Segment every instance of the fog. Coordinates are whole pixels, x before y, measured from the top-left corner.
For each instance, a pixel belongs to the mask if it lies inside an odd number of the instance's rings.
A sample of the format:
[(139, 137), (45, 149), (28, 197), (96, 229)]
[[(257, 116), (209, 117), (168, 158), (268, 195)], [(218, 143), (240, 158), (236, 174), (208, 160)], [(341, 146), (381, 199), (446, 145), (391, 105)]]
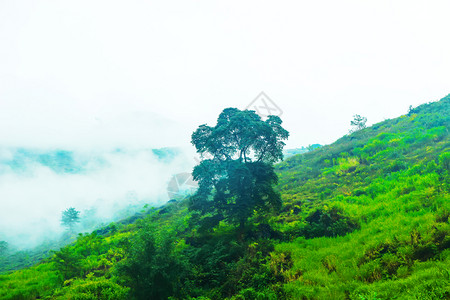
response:
[[(178, 150), (162, 149), (163, 155), (156, 155), (149, 149), (117, 149), (113, 151), (89, 152), (87, 150), (72, 152), (68, 159), (59, 158), (47, 150), (3, 149), (0, 155), (0, 213), (0, 239), (18, 247), (29, 247), (37, 245), (45, 240), (57, 240), (65, 230), (60, 223), (62, 211), (72, 206), (81, 212), (81, 224), (77, 230), (93, 229), (92, 225), (104, 224), (119, 217), (117, 213), (122, 211), (121, 217), (124, 218), (123, 210), (129, 209), (128, 215), (140, 210), (146, 204), (157, 206), (163, 204), (168, 200), (167, 184), (174, 174), (191, 170), (194, 160)], [(36, 158), (48, 157), (47, 161), (40, 163)], [(90, 223), (91, 227), (83, 228), (82, 223)], [(71, 152), (60, 152), (56, 152), (66, 154)], [(90, 220), (85, 219), (89, 215)]]
[(144, 205), (157, 206), (164, 204), (169, 200), (167, 188), (172, 177), (179, 173), (190, 172), (195, 163), (193, 148), (188, 144), (190, 134), (186, 134), (182, 124), (149, 111), (104, 111), (93, 117), (75, 109), (69, 114), (57, 109), (54, 113), (46, 104), (37, 102), (33, 112), (27, 109), (11, 109), (16, 103), (10, 103), (10, 115), (0, 121), (5, 129), (9, 121), (15, 124), (14, 130), (4, 135), (0, 149), (0, 239), (8, 242), (12, 247), (25, 248), (34, 247), (45, 241), (59, 239), (66, 230), (61, 224), (61, 215), (63, 210), (72, 207), (81, 212), (81, 223), (75, 228), (79, 231), (91, 231), (96, 227), (127, 216), (141, 210)]

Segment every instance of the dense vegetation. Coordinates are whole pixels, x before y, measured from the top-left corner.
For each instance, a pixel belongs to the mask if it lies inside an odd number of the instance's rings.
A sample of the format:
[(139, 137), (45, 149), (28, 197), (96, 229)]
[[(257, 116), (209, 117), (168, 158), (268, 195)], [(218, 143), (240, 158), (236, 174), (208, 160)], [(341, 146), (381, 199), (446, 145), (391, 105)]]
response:
[(450, 299), (450, 220), (450, 96), (440, 101), (411, 108), (407, 114), (352, 133), (329, 145), (290, 158), (276, 165), (275, 170), (279, 177), (278, 191), (282, 199), (282, 207), (278, 212), (256, 211), (246, 223), (245, 237), (236, 235), (239, 225), (221, 219), (213, 230), (205, 230), (205, 222), (198, 223), (200, 217), (189, 210), (189, 198), (173, 201), (158, 209), (149, 210), (146, 216), (130, 222), (116, 223), (90, 234), (80, 234), (76, 242), (54, 253), (52, 257), (32, 267), (0, 275), (0, 299), (7, 299), (175, 299)]

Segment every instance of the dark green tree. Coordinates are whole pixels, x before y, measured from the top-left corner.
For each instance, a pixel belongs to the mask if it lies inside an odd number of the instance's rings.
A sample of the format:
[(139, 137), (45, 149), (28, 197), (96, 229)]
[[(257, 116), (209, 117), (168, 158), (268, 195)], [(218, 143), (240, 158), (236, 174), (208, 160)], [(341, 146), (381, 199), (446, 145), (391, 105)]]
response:
[(353, 116), (354, 118), (351, 122), (351, 126), (353, 127), (350, 131), (350, 133), (358, 131), (363, 129), (367, 127), (366, 126), (367, 118), (361, 116), (357, 114)]
[(227, 108), (220, 114), (215, 127), (201, 125), (192, 135), (192, 142), (203, 159), (193, 170), (193, 177), (200, 185), (195, 195), (191, 198), (190, 209), (200, 213), (202, 223), (211, 228), (223, 220), (236, 224), (243, 230), (248, 218), (252, 216), (255, 211), (267, 211), (271, 209), (278, 209), (281, 205), (280, 194), (273, 190), (273, 185), (277, 183), (278, 178), (274, 171), (273, 163), (283, 159), (284, 140), (288, 138), (289, 134), (281, 125), (281, 119), (276, 116), (270, 116), (264, 121), (254, 111), (242, 110), (234, 108)]
[(75, 209), (76, 208), (71, 207), (62, 212), (61, 224), (66, 227), (71, 231), (73, 231), (75, 225), (80, 222), (80, 218), (79, 216), (80, 212)]

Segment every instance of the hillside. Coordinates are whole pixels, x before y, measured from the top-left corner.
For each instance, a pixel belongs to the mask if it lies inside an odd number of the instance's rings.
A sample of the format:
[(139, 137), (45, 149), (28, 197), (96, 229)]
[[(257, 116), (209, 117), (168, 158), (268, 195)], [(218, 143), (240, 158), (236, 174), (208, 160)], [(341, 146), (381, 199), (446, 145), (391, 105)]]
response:
[(53, 256), (32, 267), (0, 275), (0, 299), (168, 299), (307, 299), (450, 299), (449, 271), (450, 267), (450, 95), (438, 102), (420, 105), (399, 118), (387, 120), (341, 138), (334, 143), (302, 154), (295, 155), (276, 165), (279, 182), (277, 186), (284, 204), (279, 212), (256, 214), (252, 217), (243, 237), (236, 234), (236, 227), (223, 221), (215, 230), (197, 224), (198, 216), (188, 210), (188, 198), (172, 202), (158, 209), (151, 209), (136, 220), (113, 223), (101, 230), (88, 234), (80, 234), (76, 242), (55, 252)]

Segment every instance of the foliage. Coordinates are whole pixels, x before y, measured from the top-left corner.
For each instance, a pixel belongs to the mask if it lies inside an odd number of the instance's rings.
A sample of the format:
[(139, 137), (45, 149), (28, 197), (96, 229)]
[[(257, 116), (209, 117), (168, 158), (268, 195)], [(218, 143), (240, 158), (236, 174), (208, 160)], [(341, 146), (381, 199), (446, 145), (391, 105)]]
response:
[(57, 297), (58, 299), (75, 300), (108, 300), (112, 299), (117, 300), (125, 300), (129, 299), (129, 288), (124, 287), (110, 280), (103, 278), (96, 278), (91, 276), (84, 280), (77, 280), (70, 282), (66, 282), (67, 286), (66, 286), (59, 291), (55, 293), (54, 297)]
[(4, 253), (8, 250), (8, 243), (4, 241), (0, 241), (0, 255)]
[(367, 127), (366, 126), (367, 118), (361, 116), (357, 114), (353, 116), (354, 118), (350, 123), (353, 128), (350, 131), (350, 133), (358, 131), (363, 129)]
[(80, 218), (79, 216), (80, 212), (75, 209), (76, 208), (71, 207), (62, 212), (61, 223), (64, 226), (68, 227), (71, 230), (69, 231), (73, 231), (75, 224), (80, 222)]
[(119, 263), (117, 267), (117, 271), (123, 278), (125, 285), (130, 286), (136, 299), (167, 299), (170, 295), (180, 296), (183, 292), (183, 285), (181, 281), (186, 275), (182, 275), (187, 271), (185, 267), (176, 257), (173, 237), (167, 236), (155, 236), (156, 227), (151, 226), (145, 228), (134, 238), (127, 258)]
[(323, 209), (318, 209), (305, 218), (308, 224), (302, 233), (304, 236), (309, 238), (326, 236), (327, 237), (333, 237), (337, 236), (344, 235), (357, 229), (360, 227), (358, 223), (347, 216), (345, 216), (341, 208), (336, 207), (328, 208), (326, 205)]
[(56, 269), (62, 274), (63, 278), (67, 280), (71, 278), (83, 276), (83, 271), (81, 263), (81, 259), (82, 259), (81, 255), (74, 251), (70, 247), (66, 247), (55, 253), (53, 260), (55, 264)]
[(268, 211), (273, 208), (279, 208), (281, 204), (280, 195), (274, 191), (272, 186), (277, 183), (277, 177), (271, 164), (283, 158), (283, 140), (287, 139), (288, 133), (281, 125), (281, 118), (274, 116), (269, 116), (265, 122), (253, 111), (243, 111), (233, 108), (227, 108), (220, 114), (215, 127), (201, 125), (192, 135), (192, 143), (203, 158), (208, 155), (212, 158), (203, 160), (200, 164), (194, 168), (193, 175), (194, 179), (199, 182), (199, 189), (192, 198), (190, 208), (201, 213), (212, 226), (216, 226), (222, 219), (238, 225), (243, 229), (247, 219), (253, 215), (254, 211)]

